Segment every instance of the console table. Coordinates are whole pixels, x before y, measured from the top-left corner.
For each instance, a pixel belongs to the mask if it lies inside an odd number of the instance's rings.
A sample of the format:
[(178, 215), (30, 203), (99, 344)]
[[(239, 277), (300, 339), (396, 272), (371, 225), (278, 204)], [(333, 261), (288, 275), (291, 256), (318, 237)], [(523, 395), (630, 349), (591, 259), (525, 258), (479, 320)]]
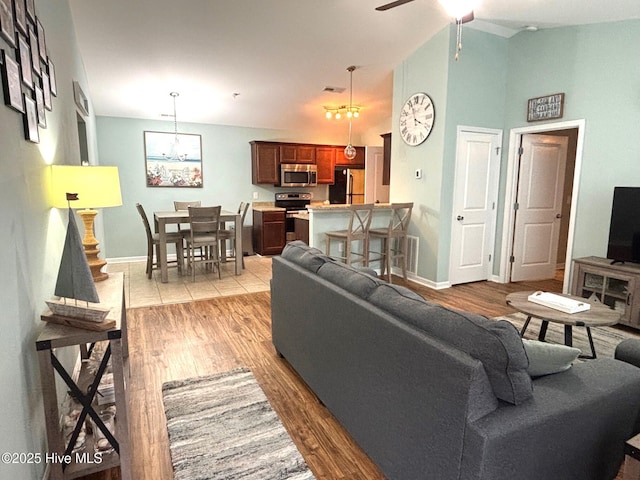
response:
[[(106, 320), (115, 320), (115, 328), (103, 331), (95, 331), (54, 323), (46, 322), (36, 342), (39, 361), (48, 446), (47, 455), (56, 459), (47, 463), (51, 466), (49, 479), (60, 480), (80, 477), (99, 471), (120, 466), (122, 480), (131, 480), (131, 458), (127, 407), (128, 351), (123, 273), (114, 273), (106, 280), (95, 284), (102, 305), (112, 307)], [(110, 357), (112, 363), (116, 410), (115, 433), (108, 432), (97, 411), (96, 391)], [(87, 362), (83, 361), (78, 378), (74, 378), (65, 369), (56, 356), (56, 349), (79, 346), (82, 360), (87, 360), (96, 342), (108, 342), (96, 374), (87, 373)], [(71, 392), (82, 405), (82, 410), (68, 442), (61, 431), (55, 373), (62, 378)], [(115, 451), (98, 456), (94, 455), (92, 435), (86, 435), (85, 449), (77, 454), (72, 451), (84, 422), (89, 417), (104, 433)]]

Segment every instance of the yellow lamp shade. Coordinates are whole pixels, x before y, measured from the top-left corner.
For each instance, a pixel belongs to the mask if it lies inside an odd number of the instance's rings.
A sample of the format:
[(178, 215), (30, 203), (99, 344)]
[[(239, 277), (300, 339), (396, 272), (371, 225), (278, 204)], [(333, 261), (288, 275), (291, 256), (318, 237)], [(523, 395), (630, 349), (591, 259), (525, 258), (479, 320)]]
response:
[(114, 166), (85, 166), (51, 165), (51, 172), (50, 205), (55, 208), (67, 208), (69, 205), (67, 201), (66, 193), (78, 193), (78, 200), (72, 201), (70, 207), (76, 209), (91, 209), (118, 206), (122, 205), (118, 168)]

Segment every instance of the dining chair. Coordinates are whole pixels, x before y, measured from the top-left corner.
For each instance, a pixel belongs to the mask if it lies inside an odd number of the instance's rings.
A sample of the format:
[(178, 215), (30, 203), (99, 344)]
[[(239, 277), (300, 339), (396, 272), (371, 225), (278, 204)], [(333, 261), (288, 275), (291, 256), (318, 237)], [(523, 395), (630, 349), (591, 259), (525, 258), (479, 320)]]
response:
[[(368, 266), (368, 234), (372, 217), (374, 204), (354, 204), (349, 207), (350, 213), (350, 217), (348, 229), (342, 230), (325, 232), (326, 246), (326, 254), (331, 256), (331, 247), (332, 241), (340, 241), (343, 245), (344, 256), (333, 255), (333, 258), (339, 259), (350, 265), (356, 263), (360, 263), (364, 266)], [(360, 242), (362, 249), (360, 252), (353, 249), (353, 242)]]
[[(145, 229), (147, 240), (147, 252), (146, 273), (148, 278), (151, 279), (153, 270), (158, 268), (159, 258), (159, 242), (160, 244), (159, 234), (152, 232), (148, 218), (142, 205), (137, 202), (136, 207), (142, 219)], [(176, 265), (180, 274), (182, 274), (183, 260), (183, 240), (182, 235), (178, 232), (168, 232), (166, 238), (166, 243), (174, 243), (176, 247), (176, 261), (168, 262)], [(155, 256), (156, 260), (154, 263), (154, 246), (155, 248)]]
[(221, 245), (221, 251), (226, 251), (227, 241), (231, 242), (231, 255), (225, 255), (227, 259), (235, 259), (238, 254), (242, 256), (242, 268), (245, 269), (244, 260), (244, 256), (242, 250), (242, 246), (240, 246), (240, 253), (238, 253), (238, 247), (235, 241), (236, 228), (243, 228), (247, 212), (249, 207), (249, 203), (241, 202), (238, 208), (237, 213), (241, 215), (240, 225), (235, 225), (228, 229), (221, 229), (219, 233)]
[[(201, 201), (174, 201), (174, 207), (175, 211), (187, 211), (190, 206), (199, 207), (201, 206)], [(179, 224), (177, 225), (178, 233), (179, 231), (184, 238), (189, 235), (189, 228)], [(186, 257), (186, 245), (183, 250)], [(200, 249), (200, 256), (202, 255), (202, 251)]]
[[(391, 266), (395, 260), (401, 260), (401, 265), (403, 278), (407, 281), (407, 233), (412, 213), (413, 203), (392, 203), (389, 222), (386, 228), (377, 228), (369, 230), (369, 245), (374, 244), (375, 240), (380, 240), (380, 251), (369, 251), (369, 263), (379, 261), (381, 264), (381, 278), (386, 274), (388, 283), (392, 283), (391, 276)], [(377, 255), (372, 259), (371, 254)]]
[[(195, 269), (196, 263), (203, 263), (206, 268), (209, 264), (212, 268), (215, 267), (218, 271), (218, 277), (221, 278), (219, 255), (219, 235), (221, 206), (209, 207), (200, 207), (188, 206), (190, 228), (189, 235), (185, 237), (187, 249), (187, 266), (192, 275), (192, 280), (195, 281)], [(194, 252), (197, 247), (203, 249), (200, 257), (195, 256)]]

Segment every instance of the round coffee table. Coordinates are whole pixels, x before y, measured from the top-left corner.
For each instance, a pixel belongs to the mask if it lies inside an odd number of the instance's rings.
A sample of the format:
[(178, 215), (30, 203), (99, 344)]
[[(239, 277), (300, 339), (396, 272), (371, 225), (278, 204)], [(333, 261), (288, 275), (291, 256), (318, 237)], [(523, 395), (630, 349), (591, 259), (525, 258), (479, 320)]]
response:
[[(506, 296), (506, 303), (518, 311), (527, 315), (527, 318), (520, 333), (522, 338), (529, 324), (530, 320), (534, 317), (542, 320), (538, 337), (539, 341), (544, 341), (549, 322), (558, 323), (564, 325), (564, 341), (566, 346), (573, 346), (572, 333), (572, 326), (578, 326), (586, 328), (592, 356), (580, 356), (584, 358), (596, 358), (596, 354), (591, 333), (591, 327), (616, 325), (619, 321), (621, 314), (601, 303), (595, 303), (589, 302), (591, 306), (589, 310), (571, 314), (567, 313), (529, 301), (528, 298), (534, 291), (525, 292), (515, 292)], [(583, 302), (588, 302), (584, 298), (563, 294), (562, 296)]]

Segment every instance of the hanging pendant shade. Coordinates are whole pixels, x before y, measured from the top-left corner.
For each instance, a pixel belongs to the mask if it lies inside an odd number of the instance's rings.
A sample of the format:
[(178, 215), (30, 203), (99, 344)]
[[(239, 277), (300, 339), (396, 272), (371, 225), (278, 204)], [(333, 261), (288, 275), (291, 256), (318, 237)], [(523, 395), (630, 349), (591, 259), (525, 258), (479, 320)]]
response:
[[(350, 160), (354, 159), (357, 153), (351, 142), (352, 132), (352, 121), (353, 115), (348, 115), (349, 121), (349, 135), (348, 144), (344, 150), (344, 157)], [(354, 66), (350, 66), (346, 69), (350, 72), (350, 93), (349, 108), (349, 112), (353, 111), (352, 101), (353, 87), (353, 81), (352, 79), (353, 75), (353, 71), (357, 68)]]

